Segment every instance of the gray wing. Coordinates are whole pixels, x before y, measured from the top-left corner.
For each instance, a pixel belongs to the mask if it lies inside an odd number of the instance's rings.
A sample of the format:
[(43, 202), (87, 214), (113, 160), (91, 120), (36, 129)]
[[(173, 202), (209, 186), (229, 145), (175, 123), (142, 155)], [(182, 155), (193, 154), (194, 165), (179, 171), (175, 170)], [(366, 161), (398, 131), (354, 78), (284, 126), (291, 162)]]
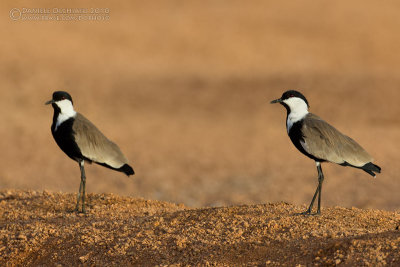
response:
[(373, 158), (357, 143), (349, 137), (341, 133), (332, 126), (315, 115), (311, 113), (308, 113), (304, 120), (302, 131), (304, 142), (300, 143), (308, 153), (322, 159), (339, 164), (346, 162), (354, 166), (359, 167), (373, 161)]
[(108, 165), (114, 168), (119, 168), (123, 166), (127, 161), (126, 157), (122, 153), (119, 147), (114, 143), (105, 137), (97, 128), (97, 127), (82, 115), (78, 113), (75, 118), (75, 121), (73, 125), (73, 128), (75, 140), (79, 147), (83, 156), (95, 162), (99, 163), (103, 163)]

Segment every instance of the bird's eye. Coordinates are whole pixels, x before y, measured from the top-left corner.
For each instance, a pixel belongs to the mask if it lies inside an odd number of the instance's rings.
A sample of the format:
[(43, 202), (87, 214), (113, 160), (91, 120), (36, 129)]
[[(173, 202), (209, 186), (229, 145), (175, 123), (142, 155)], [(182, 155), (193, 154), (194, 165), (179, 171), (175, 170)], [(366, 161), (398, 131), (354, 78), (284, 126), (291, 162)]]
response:
[(65, 97), (63, 96), (60, 98), (63, 100), (65, 100)]
[(294, 95), (292, 94), (290, 94), (289, 97), (294, 97)]

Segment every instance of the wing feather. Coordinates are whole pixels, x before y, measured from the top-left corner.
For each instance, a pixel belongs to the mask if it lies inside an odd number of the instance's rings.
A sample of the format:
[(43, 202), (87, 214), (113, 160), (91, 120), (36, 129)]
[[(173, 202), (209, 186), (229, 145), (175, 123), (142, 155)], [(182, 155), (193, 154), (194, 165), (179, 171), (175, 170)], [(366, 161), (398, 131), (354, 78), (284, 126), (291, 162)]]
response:
[(302, 129), (303, 139), (305, 141), (300, 143), (306, 151), (315, 157), (339, 164), (342, 164), (346, 162), (354, 166), (360, 167), (374, 160), (359, 144), (349, 137), (343, 134), (326, 122), (317, 116), (311, 113), (310, 113), (305, 117)]
[(120, 149), (116, 144), (105, 137), (97, 128), (97, 127), (82, 115), (78, 113), (73, 124), (73, 128), (75, 140), (79, 147), (83, 156), (95, 162), (99, 163), (103, 163), (108, 165), (114, 168), (119, 168), (123, 166), (127, 161), (126, 157), (123, 154)]

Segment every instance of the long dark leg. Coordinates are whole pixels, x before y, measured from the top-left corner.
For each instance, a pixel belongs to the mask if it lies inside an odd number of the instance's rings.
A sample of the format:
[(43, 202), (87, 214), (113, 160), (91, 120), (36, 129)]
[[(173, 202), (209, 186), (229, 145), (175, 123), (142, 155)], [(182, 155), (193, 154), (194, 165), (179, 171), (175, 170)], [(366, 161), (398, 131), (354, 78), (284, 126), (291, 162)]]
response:
[(81, 197), (82, 185), (82, 178), (80, 184), (80, 185), (77, 197), (77, 202), (75, 210), (77, 213), (79, 210), (79, 205)]
[(322, 189), (322, 185), (324, 178), (324, 177), (321, 166), (320, 164), (317, 164), (318, 176), (319, 186), (319, 190), (318, 203), (317, 214), (320, 214), (321, 200)]
[(85, 206), (85, 193), (86, 177), (84, 167), (84, 162), (83, 160), (78, 164), (80, 165), (81, 177), (82, 193), (82, 212), (85, 213), (86, 213)]
[(318, 185), (315, 192), (309, 207), (305, 212), (301, 213), (301, 214), (305, 215), (309, 215), (311, 214), (315, 199), (317, 199), (316, 198), (318, 194), (318, 204), (317, 213), (315, 214), (320, 214), (321, 195), (322, 185), (324, 178), (321, 167), (320, 162), (316, 162), (317, 169), (318, 173)]
[(83, 159), (80, 163), (79, 161), (78, 163), (80, 167), (81, 175), (81, 180), (78, 193), (77, 196), (77, 203), (75, 209), (76, 212), (79, 212), (79, 204), (81, 199), (83, 184), (82, 173), (83, 161), (84, 163)]
[(318, 183), (318, 185), (315, 192), (311, 202), (308, 209), (305, 212), (301, 213), (307, 215), (311, 214), (314, 202), (318, 193), (319, 196), (320, 189), (319, 191), (320, 187), (320, 186)]

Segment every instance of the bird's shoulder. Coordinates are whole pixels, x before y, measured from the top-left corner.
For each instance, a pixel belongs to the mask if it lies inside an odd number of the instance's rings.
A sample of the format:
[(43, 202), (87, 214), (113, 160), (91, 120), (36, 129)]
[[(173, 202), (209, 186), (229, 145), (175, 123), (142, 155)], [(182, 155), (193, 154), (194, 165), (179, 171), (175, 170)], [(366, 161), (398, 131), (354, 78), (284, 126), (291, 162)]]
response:
[(308, 113), (304, 119), (302, 127), (302, 132), (305, 137), (311, 137), (316, 138), (318, 134), (320, 138), (325, 140), (330, 143), (333, 139), (334, 140), (343, 144), (357, 144), (353, 139), (344, 134), (338, 130), (333, 126), (316, 115), (312, 113)]
[(82, 155), (91, 160), (98, 163), (103, 163), (115, 168), (121, 167), (127, 160), (117, 145), (106, 137), (103, 133), (99, 131), (97, 127), (81, 114), (78, 113), (76, 117), (73, 129), (75, 133), (75, 139), (82, 153)]
[(317, 135), (322, 139), (328, 139), (331, 137), (335, 136), (338, 138), (347, 137), (344, 135), (334, 127), (322, 119), (318, 116), (312, 113), (308, 113), (305, 117), (303, 121), (302, 128), (302, 132), (304, 137), (309, 137)]
[(82, 132), (83, 129), (86, 133), (88, 130), (101, 133), (95, 125), (83, 115), (81, 113), (77, 113), (73, 124), (73, 129), (76, 131)]
[(73, 126), (74, 136), (75, 134), (75, 139), (85, 156), (92, 154), (94, 150), (99, 151), (108, 151), (108, 153), (117, 154), (121, 153), (119, 147), (115, 143), (110, 140), (91, 122), (87, 118), (81, 114), (77, 113)]
[(75, 137), (79, 143), (79, 141), (81, 141), (97, 143), (106, 140), (108, 140), (100, 130), (89, 120), (83, 115), (81, 113), (77, 113), (72, 127)]

